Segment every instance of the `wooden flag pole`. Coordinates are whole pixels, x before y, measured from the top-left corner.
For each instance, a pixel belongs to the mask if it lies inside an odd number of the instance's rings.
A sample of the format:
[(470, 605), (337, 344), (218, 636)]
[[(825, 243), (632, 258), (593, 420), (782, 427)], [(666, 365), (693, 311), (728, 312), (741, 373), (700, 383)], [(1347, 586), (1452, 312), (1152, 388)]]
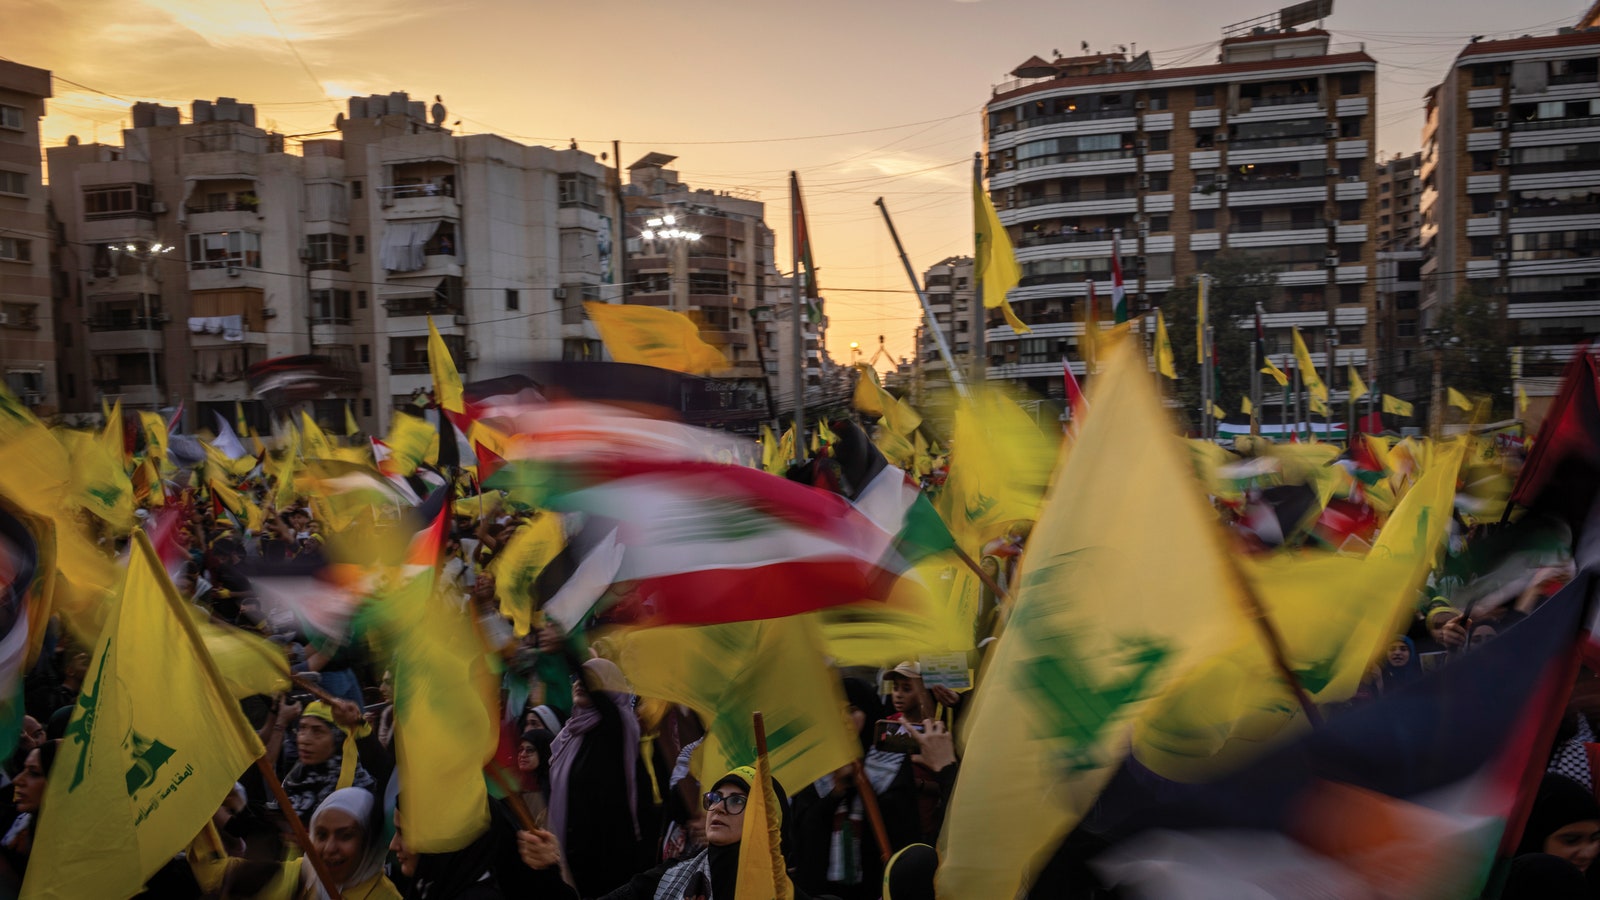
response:
[(960, 560), (971, 569), (984, 585), (998, 597), (1008, 602), (1012, 599), (1010, 594), (1003, 588), (969, 555), (957, 545), (951, 548)]
[(541, 830), (531, 813), (513, 784), (508, 783), (505, 773), (492, 764), (484, 770), (493, 782), (505, 793), (507, 802), (522, 828), (527, 831), (536, 832)]
[(333, 882), (324, 862), (289, 799), (279, 779), (263, 755), (256, 759), (256, 765), (264, 780), (272, 791), (282, 811), (288, 820), (297, 841), (300, 845), (328, 896), (333, 900), (341, 900), (341, 893)]
[(879, 846), (882, 860), (886, 865), (891, 857), (891, 850), (886, 828), (872, 785), (866, 775), (863, 762), (858, 758), (852, 762), (855, 782), (863, 803), (863, 807), (873, 831), (874, 836)]

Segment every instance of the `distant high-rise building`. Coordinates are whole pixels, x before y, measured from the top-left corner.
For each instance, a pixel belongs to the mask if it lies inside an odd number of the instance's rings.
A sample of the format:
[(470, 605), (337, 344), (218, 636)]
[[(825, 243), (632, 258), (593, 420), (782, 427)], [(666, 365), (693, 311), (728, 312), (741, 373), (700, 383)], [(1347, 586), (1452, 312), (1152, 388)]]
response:
[(58, 333), (52, 307), (52, 230), (41, 162), (40, 120), (45, 112), (45, 101), (52, 96), (50, 71), (0, 60), (0, 367), (6, 389), (42, 416), (56, 412), (65, 386), (70, 394), (81, 387), (70, 380), (63, 386), (58, 380)]
[[(974, 311), (973, 259), (966, 256), (955, 256), (940, 260), (923, 273), (922, 280), (931, 311), (955, 363), (965, 377), (969, 377), (973, 371), (973, 355), (977, 350), (977, 331), (981, 318)], [(952, 388), (948, 367), (938, 348), (938, 343), (923, 314), (916, 332), (916, 371), (919, 377), (918, 394)]]
[[(1021, 380), (1039, 392), (1061, 397), (1060, 361), (1067, 355), (1081, 371), (1080, 336), (1089, 281), (1096, 284), (1100, 319), (1111, 319), (1111, 259), (1117, 235), (1130, 312), (1161, 305), (1171, 291), (1224, 251), (1256, 257), (1280, 272), (1265, 319), (1267, 349), (1281, 365), (1290, 350), (1289, 326), (1299, 326), (1320, 369), (1329, 332), (1337, 337), (1336, 393), (1344, 384), (1344, 364), (1367, 367), (1375, 346), (1373, 151), (1376, 134), (1376, 61), (1358, 46), (1336, 46), (1322, 29), (1298, 30), (1276, 18), (1225, 31), (1215, 64), (1157, 69), (1146, 53), (1130, 59), (1123, 52), (1044, 60), (1034, 56), (1012, 72), (1016, 80), (996, 86), (986, 109), (987, 187), (1015, 244), (1024, 277), (1010, 299), (1032, 334), (1018, 336), (991, 310), (986, 342), (990, 377)], [(1222, 360), (1222, 365), (1247, 365), (1249, 360)]]

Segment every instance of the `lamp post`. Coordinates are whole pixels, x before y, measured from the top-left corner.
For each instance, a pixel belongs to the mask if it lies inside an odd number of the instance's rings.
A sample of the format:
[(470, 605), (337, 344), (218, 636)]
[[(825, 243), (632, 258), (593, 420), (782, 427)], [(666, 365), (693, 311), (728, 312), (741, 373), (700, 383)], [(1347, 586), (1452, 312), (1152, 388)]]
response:
[[(139, 262), (142, 282), (150, 280), (152, 262), (176, 248), (158, 242), (151, 244), (138, 244), (130, 242), (120, 247), (112, 246), (113, 252), (118, 252), (128, 255)], [(161, 406), (161, 395), (157, 372), (156, 354), (153, 343), (147, 340), (146, 352), (151, 388), (154, 397), (153, 408), (159, 410)], [(145, 330), (149, 330), (153, 322), (149, 305), (149, 293), (141, 284), (141, 314)]]
[[(677, 217), (668, 211), (658, 216), (647, 219), (645, 226), (640, 232), (641, 240), (653, 242), (660, 241), (666, 246), (668, 260), (669, 292), (668, 308), (681, 310), (677, 301), (678, 293), (676, 284), (677, 264), (677, 255), (681, 249), (700, 240), (703, 234), (692, 230), (678, 227)], [(686, 300), (682, 305), (685, 310), (687, 306), (687, 288), (684, 295)]]

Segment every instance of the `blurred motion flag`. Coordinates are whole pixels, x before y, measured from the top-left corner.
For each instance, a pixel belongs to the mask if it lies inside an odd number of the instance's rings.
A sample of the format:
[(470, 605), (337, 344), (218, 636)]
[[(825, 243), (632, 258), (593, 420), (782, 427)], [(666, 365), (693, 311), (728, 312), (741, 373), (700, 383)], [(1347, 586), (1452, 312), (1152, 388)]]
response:
[(1219, 420), (1225, 420), (1227, 415), (1225, 410), (1220, 405), (1213, 402), (1211, 405), (1211, 413), (1213, 417)]
[(1000, 308), (1008, 325), (1018, 334), (1029, 334), (1032, 330), (1018, 318), (1007, 299), (1007, 293), (1019, 283), (1022, 276), (1021, 268), (1016, 259), (1009, 235), (999, 220), (993, 203), (980, 181), (974, 179), (975, 248), (974, 276), (982, 285), (982, 304), (987, 309)]
[(861, 756), (861, 748), (842, 715), (845, 703), (838, 676), (826, 665), (815, 624), (803, 617), (698, 627), (640, 628), (614, 634), (617, 649), (615, 660), (639, 694), (689, 706), (703, 717), (708, 729), (696, 772), (703, 780), (756, 760), (751, 714), (759, 710), (765, 718), (773, 776), (784, 785), (806, 785)]
[(146, 534), (136, 531), (124, 588), (98, 641), (43, 798), (53, 815), (40, 818), (22, 898), (130, 897), (207, 824), (242, 772), (265, 752), (208, 654), (189, 614), (167, 577)]
[(1245, 415), (1253, 417), (1254, 415), (1254, 406), (1249, 396), (1242, 397), (1241, 412)]
[(518, 528), (490, 564), (489, 571), (495, 578), (495, 591), (501, 614), (512, 620), (516, 635), (520, 637), (530, 634), (534, 602), (533, 589), (539, 575), (566, 545), (561, 516), (541, 511), (532, 519)]
[(1012, 522), (1037, 520), (1060, 445), (1059, 440), (1043, 434), (1030, 416), (1000, 390), (979, 385), (955, 409), (951, 452), (946, 482), (934, 504), (959, 546), (973, 558), (981, 557), (985, 543), (1002, 535)]
[[(99, 436), (68, 429), (54, 429), (54, 434), (70, 460), (71, 502), (85, 509), (108, 524), (116, 534), (126, 534), (135, 524), (132, 484), (123, 466), (122, 448), (119, 444), (113, 457), (109, 440), (104, 439), (104, 432)], [(75, 529), (77, 524), (68, 522)]]
[(138, 416), (144, 437), (146, 459), (154, 461), (159, 470), (164, 470), (170, 467), (168, 459), (168, 433), (166, 423), (159, 413), (139, 410)]
[(302, 452), (305, 459), (336, 460), (340, 458), (334, 444), (307, 411), (302, 410), (301, 441)]
[(1277, 367), (1270, 358), (1264, 359), (1265, 365), (1259, 370), (1264, 374), (1266, 374), (1273, 378), (1280, 387), (1287, 387), (1289, 382), (1289, 378), (1287, 374)]
[(356, 436), (360, 431), (359, 426), (354, 416), (351, 403), (347, 401), (344, 407), (346, 436)]
[(1349, 399), (1352, 403), (1368, 394), (1368, 388), (1355, 367), (1352, 365), (1348, 366)]
[(882, 387), (876, 371), (867, 363), (857, 363), (858, 377), (853, 400), (854, 406), (861, 412), (882, 418), (880, 425), (897, 436), (907, 437), (921, 425), (923, 419), (910, 405), (895, 397)]
[(1322, 400), (1324, 405), (1322, 410), (1318, 410), (1314, 402), (1312, 405), (1312, 412), (1325, 412), (1328, 390), (1314, 366), (1309, 350), (1297, 328), (1292, 328), (1293, 351), (1303, 382), (1313, 401)]
[(760, 427), (760, 440), (762, 452), (762, 469), (769, 474), (781, 475), (788, 464), (789, 460), (781, 455), (779, 441), (769, 426), (764, 423)]
[(1175, 361), (1174, 354), (1161, 310), (1156, 309), (1156, 363), (1158, 372), (1169, 379), (1176, 380)]
[(1516, 387), (1516, 393), (1519, 411), (1524, 414), (1527, 412), (1529, 405), (1528, 395), (1523, 385), (1519, 382)]
[(49, 621), (55, 562), (51, 525), (48, 520), (21, 511), (0, 496), (0, 752), (8, 755), (16, 749), (24, 714), (24, 677), (36, 660), (40, 649), (33, 639), (36, 624), (39, 638), (43, 637), (43, 625)]
[(426, 457), (432, 444), (438, 439), (438, 433), (430, 422), (398, 411), (392, 415), (388, 433), (382, 442), (388, 455), (379, 463), (380, 472), (388, 476), (408, 476), (415, 472), (418, 466)]
[(695, 322), (682, 313), (663, 308), (587, 301), (584, 306), (612, 357), (617, 362), (645, 365), (699, 375), (704, 375), (728, 368), (729, 364), (722, 351), (704, 341)]
[(1414, 405), (1388, 394), (1382, 394), (1382, 412), (1409, 418), (1414, 415)]
[(791, 224), (797, 257), (794, 261), (797, 273), (803, 269), (807, 320), (813, 323), (820, 322), (821, 312), (814, 300), (820, 296), (813, 254), (813, 247), (797, 173), (790, 171)]
[(1592, 348), (1574, 355), (1564, 371), (1560, 388), (1548, 407), (1537, 437), (1516, 480), (1510, 501), (1535, 513), (1554, 514), (1566, 522), (1575, 533), (1582, 532), (1600, 488), (1600, 353)]
[(291, 680), (288, 660), (282, 647), (256, 634), (238, 628), (213, 623), (200, 607), (189, 604), (188, 609), (194, 622), (196, 630), (217, 668), (218, 673), (230, 696), (239, 700), (256, 695), (271, 695), (288, 689)]
[(442, 511), (438, 518), (414, 538), (407, 552), (405, 569), (395, 576), (405, 580), (383, 600), (377, 635), (388, 652), (394, 683), (398, 778), (409, 808), (427, 809), (427, 815), (406, 822), (406, 842), (424, 854), (457, 851), (475, 840), (490, 825), (484, 769), (494, 755), (498, 739), (498, 680), (490, 672), (472, 615), (435, 590), (439, 555), (449, 522), (448, 511)]
[(457, 368), (449, 349), (429, 315), (428, 361), (430, 373), (434, 386), (434, 398), (438, 407), (449, 413), (460, 414), (464, 412), (463, 385)]
[(1447, 387), (1447, 401), (1450, 406), (1453, 406), (1469, 412), (1473, 409), (1473, 404), (1467, 397), (1453, 387)]
[(1215, 514), (1190, 468), (1137, 349), (1125, 342), (1111, 351), (1091, 402), (1118, 414), (1090, 416), (1062, 465), (1030, 538), (1010, 619), (989, 659), (964, 731), (966, 754), (941, 838), (940, 897), (1016, 897), (1086, 812), (1127, 751), (1130, 725), (1171, 680), (1223, 647), (1244, 609), (1244, 599), (1226, 561)]

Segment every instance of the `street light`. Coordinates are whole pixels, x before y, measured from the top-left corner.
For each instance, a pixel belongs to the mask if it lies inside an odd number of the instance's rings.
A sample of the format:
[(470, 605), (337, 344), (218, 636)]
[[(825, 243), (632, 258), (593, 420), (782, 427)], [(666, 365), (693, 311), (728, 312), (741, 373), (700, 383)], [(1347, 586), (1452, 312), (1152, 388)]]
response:
[(851, 362), (853, 367), (857, 363), (861, 352), (859, 342), (853, 341), (848, 345), (851, 352)]
[[(137, 260), (140, 264), (141, 280), (150, 281), (151, 262), (171, 252), (175, 247), (157, 242), (146, 246), (130, 242), (119, 248), (113, 245), (112, 251), (123, 253)], [(153, 342), (147, 339), (146, 353), (152, 394), (154, 398), (152, 405), (154, 409), (161, 409), (161, 395), (157, 372), (156, 356)], [(149, 305), (149, 293), (142, 284), (140, 293), (141, 303), (141, 313), (146, 331), (150, 329), (152, 321)]]
[(678, 227), (678, 218), (673, 213), (664, 213), (659, 216), (649, 218), (639, 233), (641, 240), (654, 242), (660, 241), (666, 244), (668, 249), (669, 287), (669, 308), (675, 307), (676, 289), (677, 253), (680, 248), (699, 241), (703, 235), (699, 232), (690, 229)]

